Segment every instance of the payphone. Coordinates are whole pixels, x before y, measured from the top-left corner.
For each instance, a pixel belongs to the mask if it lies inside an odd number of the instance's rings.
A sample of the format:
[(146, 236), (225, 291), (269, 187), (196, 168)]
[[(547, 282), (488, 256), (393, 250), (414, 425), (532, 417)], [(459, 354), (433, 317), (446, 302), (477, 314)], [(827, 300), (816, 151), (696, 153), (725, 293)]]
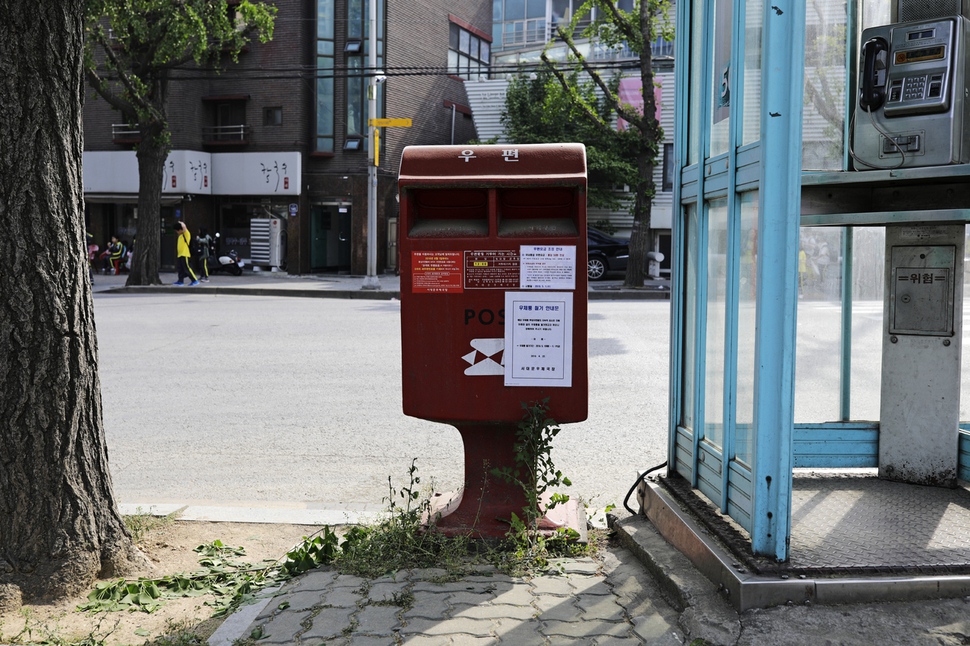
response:
[(970, 163), (970, 103), (966, 76), (967, 58), (970, 53), (970, 22), (962, 14), (929, 20), (912, 21), (868, 28), (862, 32), (859, 89), (853, 117), (851, 153), (857, 170), (889, 169)]

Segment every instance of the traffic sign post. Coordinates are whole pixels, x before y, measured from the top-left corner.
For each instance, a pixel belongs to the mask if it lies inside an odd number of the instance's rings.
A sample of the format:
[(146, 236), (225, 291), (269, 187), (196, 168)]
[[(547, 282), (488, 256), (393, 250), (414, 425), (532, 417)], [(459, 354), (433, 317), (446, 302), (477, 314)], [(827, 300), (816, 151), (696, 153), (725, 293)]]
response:
[(408, 118), (374, 118), (368, 120), (368, 125), (378, 127), (412, 127), (412, 119)]

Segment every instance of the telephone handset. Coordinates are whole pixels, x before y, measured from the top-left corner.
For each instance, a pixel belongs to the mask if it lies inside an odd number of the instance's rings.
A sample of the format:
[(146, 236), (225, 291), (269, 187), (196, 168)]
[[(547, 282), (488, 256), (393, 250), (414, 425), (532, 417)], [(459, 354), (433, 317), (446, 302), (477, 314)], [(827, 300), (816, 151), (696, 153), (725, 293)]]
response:
[(880, 37), (875, 37), (868, 40), (863, 47), (864, 68), (859, 100), (859, 104), (862, 109), (869, 112), (877, 110), (882, 106), (886, 98), (886, 85), (888, 69), (888, 42)]

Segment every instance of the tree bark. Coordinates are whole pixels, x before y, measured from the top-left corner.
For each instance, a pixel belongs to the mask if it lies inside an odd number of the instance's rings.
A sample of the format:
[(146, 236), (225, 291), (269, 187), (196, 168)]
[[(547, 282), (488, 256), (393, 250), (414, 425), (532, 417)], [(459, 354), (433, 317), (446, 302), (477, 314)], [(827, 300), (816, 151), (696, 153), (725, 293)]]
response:
[(82, 4), (55, 0), (5, 0), (0, 3), (0, 220), (5, 228), (0, 244), (3, 268), (0, 272), (0, 583), (19, 585), (26, 598), (50, 598), (82, 591), (96, 578), (151, 567), (134, 546), (113, 497), (102, 417), (93, 306), (88, 274), (82, 204)]

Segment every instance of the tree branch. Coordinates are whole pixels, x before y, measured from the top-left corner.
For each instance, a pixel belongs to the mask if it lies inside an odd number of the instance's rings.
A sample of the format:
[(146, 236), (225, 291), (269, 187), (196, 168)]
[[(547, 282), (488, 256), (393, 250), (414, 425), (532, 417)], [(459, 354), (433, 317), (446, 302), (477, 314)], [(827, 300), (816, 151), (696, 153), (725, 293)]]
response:
[[(598, 3), (600, 7), (605, 6), (612, 16), (614, 24), (619, 28), (620, 32), (624, 34), (628, 40), (635, 41), (639, 39), (641, 35), (630, 21), (623, 16), (614, 2), (607, 2), (603, 3)], [(641, 0), (641, 5), (648, 4), (647, 0)]]
[[(119, 81), (125, 89), (129, 99), (126, 106), (134, 112), (136, 117), (139, 110), (153, 112), (151, 104), (144, 100), (126, 68), (119, 59), (105, 37), (103, 31), (99, 30), (93, 34), (95, 42), (100, 46), (110, 64), (108, 68), (117, 73)], [(107, 89), (109, 85), (101, 78), (102, 83), (95, 86), (96, 92), (111, 103), (108, 97), (109, 92), (120, 100), (114, 93)], [(89, 70), (89, 75), (97, 73), (93, 70)]]
[[(619, 116), (641, 130), (640, 122), (642, 116), (625, 108), (616, 95), (608, 86), (597, 71), (591, 67), (576, 46), (570, 35), (561, 28), (557, 28), (557, 33), (576, 57), (579, 64), (601, 90), (608, 101)], [(543, 61), (549, 63), (544, 52), (542, 56)], [(562, 77), (559, 83), (563, 83)]]

